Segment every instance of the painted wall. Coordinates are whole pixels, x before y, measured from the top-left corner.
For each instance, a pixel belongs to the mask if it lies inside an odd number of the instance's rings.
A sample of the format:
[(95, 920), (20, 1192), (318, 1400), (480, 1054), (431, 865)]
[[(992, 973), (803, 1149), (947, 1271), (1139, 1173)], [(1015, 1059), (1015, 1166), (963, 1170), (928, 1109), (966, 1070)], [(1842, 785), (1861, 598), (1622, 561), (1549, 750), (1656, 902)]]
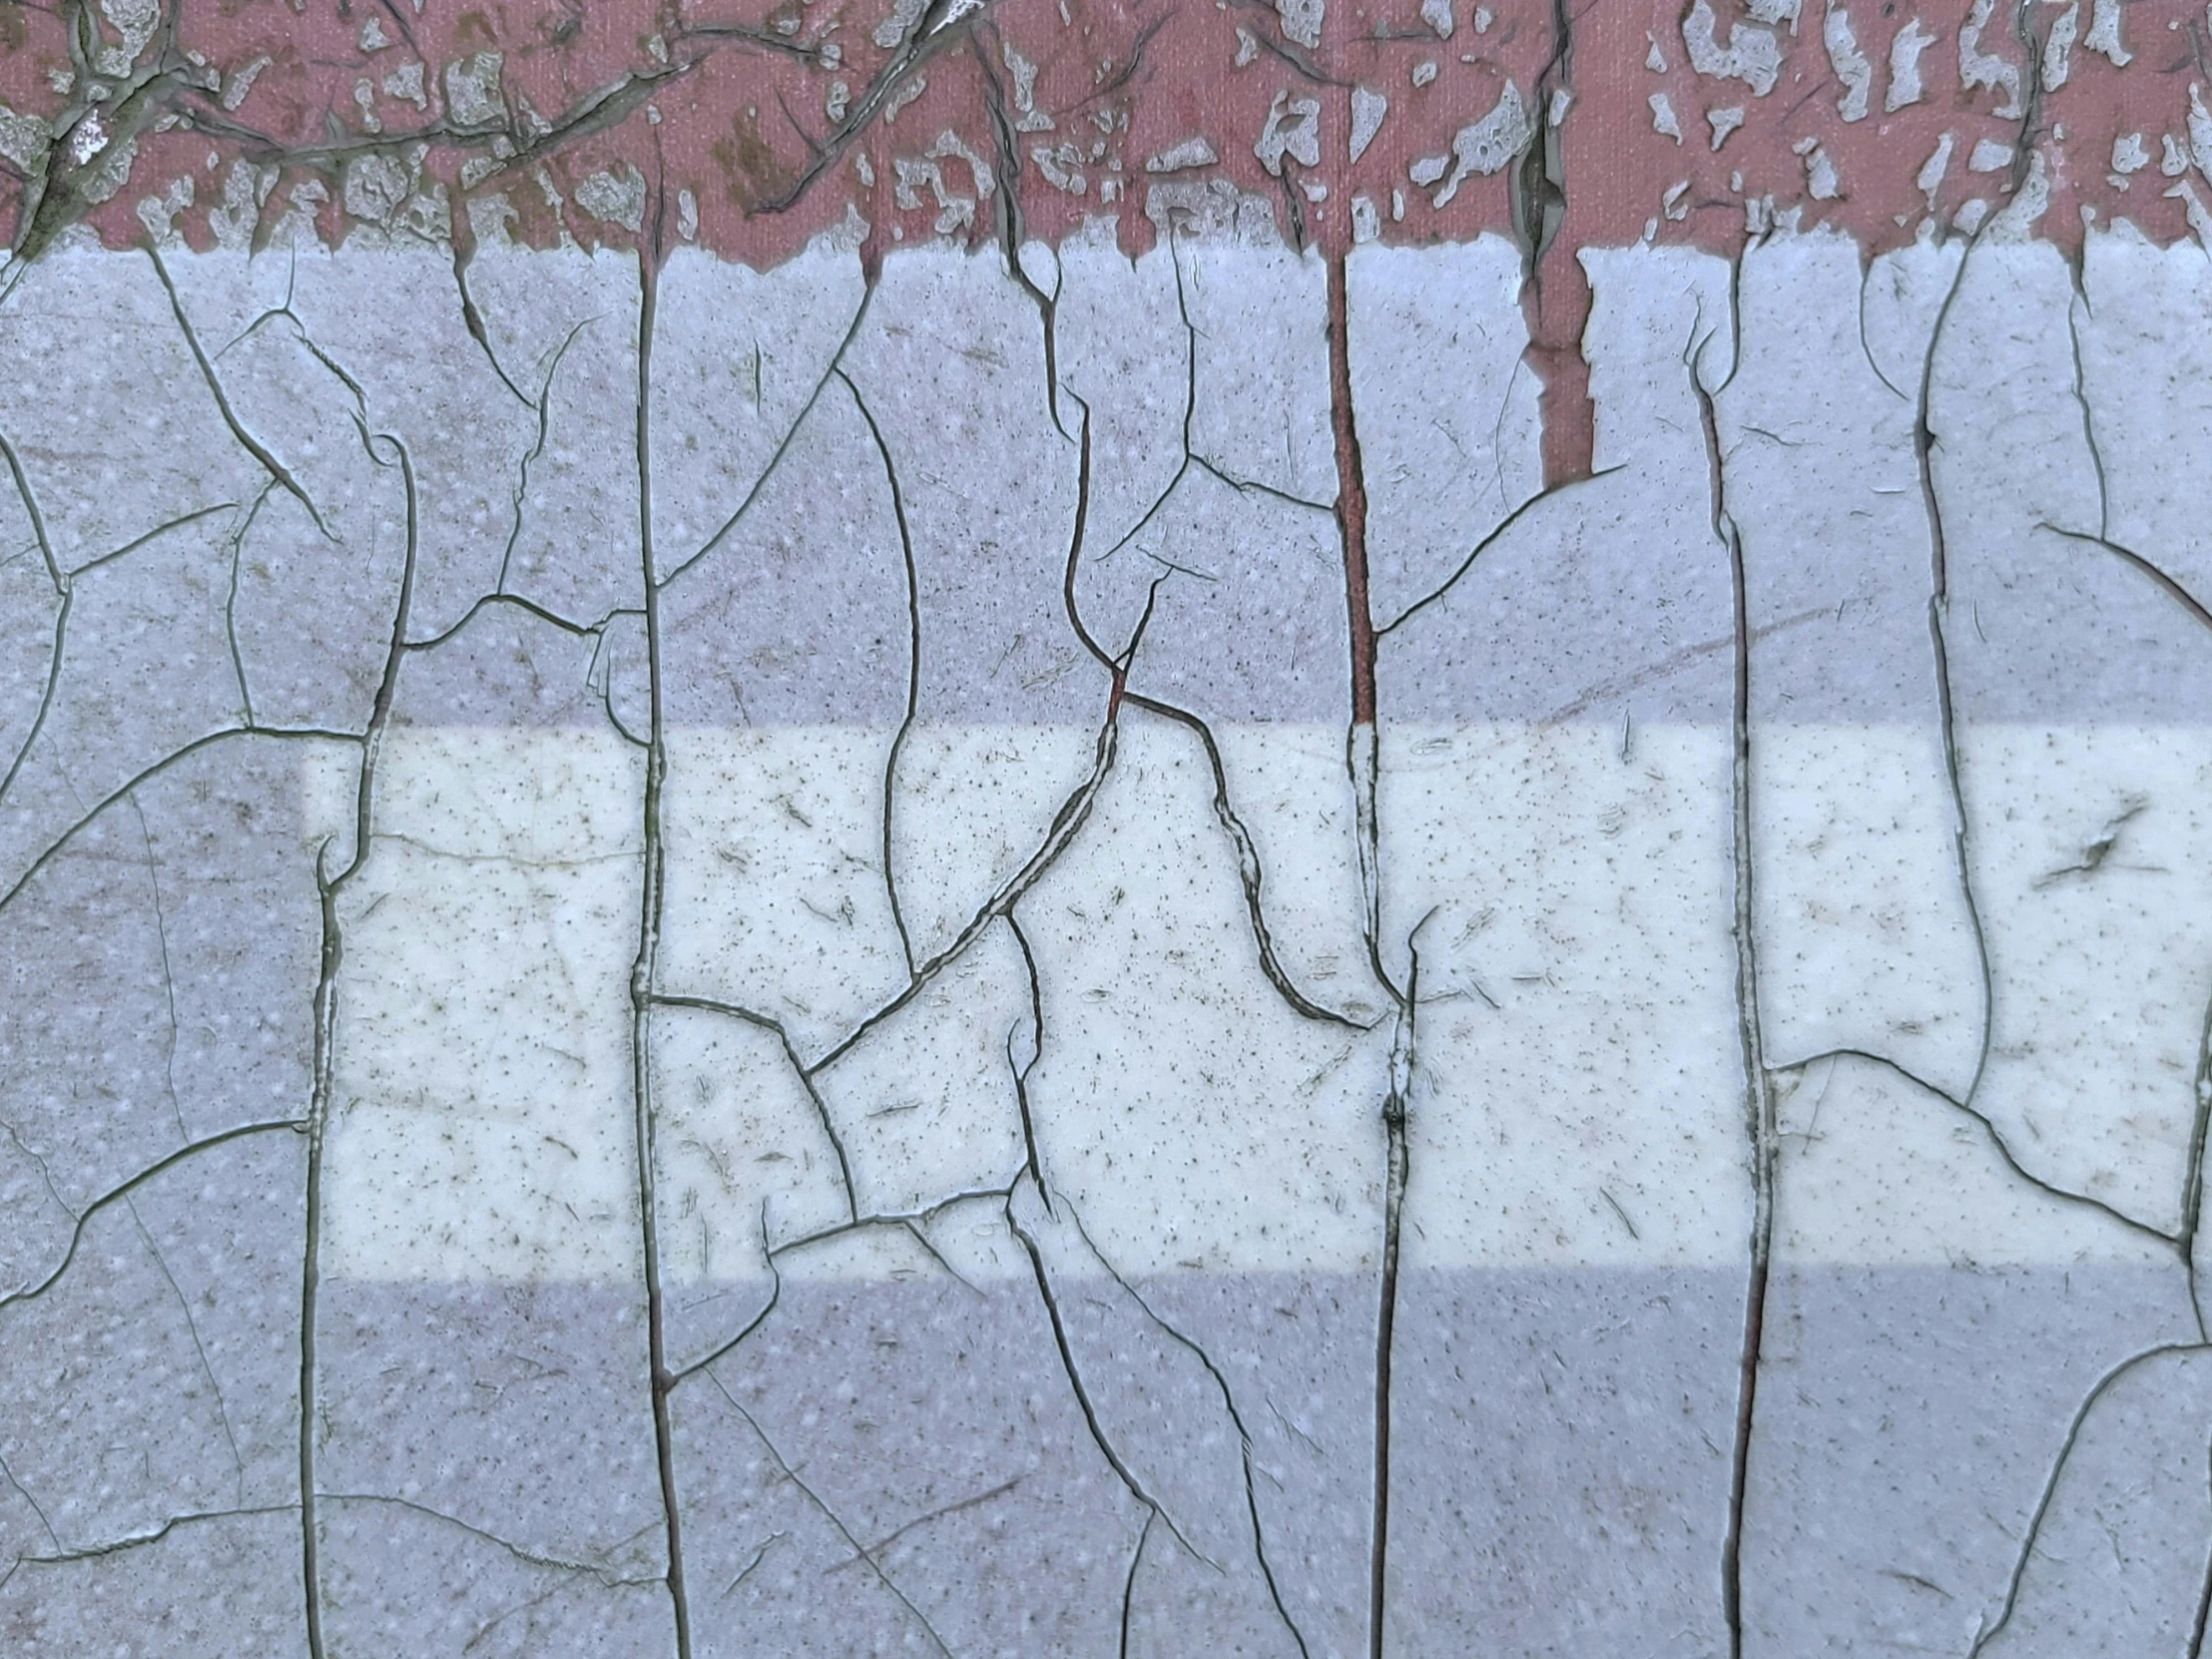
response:
[(1031, 3), (719, 11), (72, 2), (0, 15), (0, 1648), (30, 1654), (2196, 1654), (2212, 1575), (2212, 1350), (2196, 1269), (2212, 1073), (2211, 17), (2159, 0), (1900, 8)]

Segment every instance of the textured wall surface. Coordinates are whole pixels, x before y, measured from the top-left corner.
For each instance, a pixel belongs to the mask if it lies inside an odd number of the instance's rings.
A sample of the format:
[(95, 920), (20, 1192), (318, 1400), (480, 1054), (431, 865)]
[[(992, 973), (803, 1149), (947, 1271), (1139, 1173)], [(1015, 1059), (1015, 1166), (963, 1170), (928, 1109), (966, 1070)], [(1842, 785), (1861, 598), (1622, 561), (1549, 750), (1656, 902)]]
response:
[(2166, 0), (809, 0), (460, 6), (457, 0), (0, 0), (0, 1651), (30, 1655), (2199, 1655), (2212, 1591), (2212, 1327), (2197, 1270), (2212, 1058), (2212, 13)]

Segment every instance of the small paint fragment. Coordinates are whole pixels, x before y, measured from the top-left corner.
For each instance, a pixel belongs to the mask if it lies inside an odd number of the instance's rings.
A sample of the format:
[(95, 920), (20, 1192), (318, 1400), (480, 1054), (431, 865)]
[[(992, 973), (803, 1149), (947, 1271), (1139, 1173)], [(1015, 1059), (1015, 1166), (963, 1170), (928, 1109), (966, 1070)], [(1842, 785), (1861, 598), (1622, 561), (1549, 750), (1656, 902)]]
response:
[(635, 165), (625, 162), (619, 170), (601, 170), (590, 175), (576, 186), (574, 197), (577, 207), (601, 221), (618, 225), (634, 234), (642, 229), (647, 195), (645, 177)]
[(489, 50), (448, 64), (443, 73), (447, 112), (451, 122), (464, 127), (503, 125), (507, 111), (500, 96), (503, 54)]
[(1207, 138), (1200, 136), (1183, 140), (1146, 160), (1143, 167), (1147, 173), (1159, 174), (1215, 165), (1220, 159)]
[(1806, 161), (1809, 194), (1816, 200), (1823, 201), (1834, 200), (1841, 194), (1840, 179), (1833, 162), (1823, 147), (1816, 146)]
[(1980, 50), (1980, 38), (1993, 13), (1995, 0), (1976, 0), (1967, 20), (1960, 28), (1958, 38), (1958, 57), (1962, 90), (1970, 91), (1984, 87), (2003, 90), (2006, 101), (1993, 112), (2001, 119), (2016, 119), (2025, 112), (2020, 104), (2020, 71), (2018, 66), (1998, 55)]
[(1954, 147), (1955, 135), (1947, 130), (1940, 137), (1936, 148), (1917, 176), (1916, 185), (1928, 199), (1930, 210), (1934, 211), (1936, 197), (1945, 176)]
[(2063, 86), (2070, 77), (2070, 59), (2078, 28), (2079, 0), (2072, 0), (2058, 18), (2053, 21), (2046, 41), (2043, 60), (2043, 83), (2046, 89), (2055, 89)]
[(2093, 0), (2090, 28), (2082, 41), (2085, 49), (2103, 54), (2115, 67), (2124, 67), (2134, 55), (2125, 49), (2121, 39), (2121, 0)]
[(1387, 99), (1382, 93), (1357, 86), (1352, 93), (1352, 125), (1349, 147), (1349, 160), (1357, 163), (1375, 138), (1387, 111)]
[(1925, 29), (1917, 16), (1909, 20), (1893, 41), (1890, 56), (1890, 84), (1884, 103), (1885, 112), (1892, 112), (1919, 102), (1924, 95), (1920, 61), (1922, 53), (1938, 38)]
[(1304, 96), (1293, 98), (1287, 90), (1279, 90), (1273, 99), (1268, 117), (1253, 151), (1271, 176), (1281, 176), (1286, 154), (1308, 168), (1320, 165), (1319, 128), (1320, 102), (1315, 98)]
[(1460, 183), (1470, 174), (1491, 175), (1501, 171), (1534, 137), (1534, 125), (1514, 83), (1507, 81), (1497, 104), (1488, 115), (1461, 128), (1452, 142), (1453, 168), (1431, 204), (1440, 209), (1451, 201)]
[(1320, 47), (1326, 0), (1276, 0), (1276, 7), (1284, 34), (1294, 42), (1312, 49)]
[(1780, 75), (1781, 55), (1779, 44), (1771, 30), (1739, 22), (1732, 25), (1725, 46), (1716, 36), (1717, 18), (1709, 0), (1694, 0), (1680, 27), (1693, 72), (1710, 78), (1743, 80), (1761, 98), (1772, 91)]
[(1837, 107), (1843, 121), (1852, 123), (1865, 119), (1868, 113), (1873, 81), (1873, 64), (1859, 46), (1847, 11), (1841, 5), (1831, 5), (1823, 18), (1823, 42), (1833, 69), (1846, 90)]

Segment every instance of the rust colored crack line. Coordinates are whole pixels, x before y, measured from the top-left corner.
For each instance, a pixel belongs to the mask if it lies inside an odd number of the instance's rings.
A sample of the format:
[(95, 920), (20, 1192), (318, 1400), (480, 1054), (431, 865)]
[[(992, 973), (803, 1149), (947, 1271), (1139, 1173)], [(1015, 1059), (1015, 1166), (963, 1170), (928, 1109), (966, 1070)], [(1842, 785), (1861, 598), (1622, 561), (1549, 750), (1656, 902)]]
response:
[(671, 1604), (677, 1659), (692, 1659), (692, 1635), (684, 1572), (680, 1508), (669, 1397), (677, 1380), (667, 1367), (664, 1294), (658, 1240), (655, 1123), (652, 1089), (652, 1018), (664, 899), (665, 859), (663, 800), (667, 763), (660, 615), (661, 588), (654, 556), (651, 429), (651, 375), (665, 183), (657, 174), (653, 233), (639, 254), (640, 287), (635, 441), (639, 496), (639, 537), (650, 710), (642, 806), (643, 853), (638, 947), (630, 977), (634, 1132), (647, 1322), (650, 1401), (667, 1548), (665, 1580)]
[(1356, 837), (1363, 886), (1364, 928), (1372, 972), (1395, 1005), (1389, 1085), (1382, 1110), (1386, 1164), (1374, 1371), (1373, 1489), (1371, 1504), (1369, 1651), (1372, 1659), (1382, 1659), (1385, 1632), (1390, 1462), (1392, 1369), (1403, 1205), (1410, 1172), (1406, 1116), (1418, 964), (1411, 934), (1408, 985), (1400, 991), (1382, 961), (1380, 835), (1377, 806), (1376, 635), (1370, 605), (1366, 536), (1368, 502), (1355, 416), (1350, 359), (1346, 255), (1341, 248), (1327, 255), (1327, 326), (1332, 425), (1339, 486), (1337, 513), (1343, 540), (1353, 715), (1347, 735), (1347, 767), (1355, 798)]
[(1575, 44), (1570, 0), (1552, 0), (1549, 20), (1552, 50), (1531, 89), (1536, 131), (1508, 174), (1509, 218), (1523, 257), (1522, 302), (1529, 336), (1522, 358), (1538, 378), (1543, 483), (1550, 488), (1588, 474), (1593, 464), (1594, 410), (1589, 390), (1589, 366), (1580, 341), (1592, 300), (1589, 281), (1570, 246), (1561, 261), (1551, 258), (1567, 213), (1563, 126), (1550, 118), (1554, 95), (1571, 92)]
[(1371, 616), (1366, 536), (1368, 502), (1354, 411), (1349, 346), (1346, 255), (1339, 249), (1327, 259), (1327, 320), (1332, 426), (1339, 492), (1335, 508), (1342, 538), (1350, 637), (1353, 725), (1372, 727), (1376, 719), (1375, 631)]

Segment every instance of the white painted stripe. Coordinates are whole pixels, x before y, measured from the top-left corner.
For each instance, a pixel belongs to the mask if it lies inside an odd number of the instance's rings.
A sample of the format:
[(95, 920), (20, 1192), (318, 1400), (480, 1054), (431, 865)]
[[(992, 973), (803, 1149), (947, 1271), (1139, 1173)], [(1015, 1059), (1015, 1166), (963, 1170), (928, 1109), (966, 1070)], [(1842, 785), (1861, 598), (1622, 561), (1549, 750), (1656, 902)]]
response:
[[(1617, 730), (1515, 727), (1384, 730), (1382, 798), (1385, 962), (1402, 975), (1407, 932), (1424, 916), (1409, 1266), (1738, 1264), (1750, 1224), (1734, 992), (1726, 730), (1675, 726)], [(638, 906), (639, 752), (605, 732), (396, 730), (383, 753), (374, 853), (350, 892), (325, 1235), (330, 1273), (388, 1279), (613, 1279), (637, 1267), (627, 999)], [(1019, 907), (1042, 972), (1046, 1039), (1030, 1088), (1047, 1173), (1126, 1271), (1363, 1271), (1375, 1260), (1385, 1037), (1299, 1017), (1263, 976), (1203, 750), (1182, 730), (1136, 717), (1082, 835)], [(2212, 731), (2004, 726), (1962, 731), (1976, 896), (1996, 964), (1996, 1041), (1977, 1103), (2035, 1174), (2174, 1227), (2212, 957)], [(1783, 1065), (1839, 1045), (1886, 1053), (1955, 1094), (1971, 1079), (1981, 1020), (1977, 962), (1947, 857), (1947, 804), (1916, 733), (1884, 728), (1782, 728), (1762, 736), (1756, 802), (1768, 1059)], [(899, 990), (906, 967), (881, 874), (883, 730), (783, 728), (672, 733), (663, 989), (737, 1002), (782, 1022), (810, 1064)], [(2008, 1173), (1983, 1127), (1938, 1097), (1857, 1063), (1785, 1077), (1785, 1251), (1838, 1263), (2130, 1261), (2157, 1247)], [(865, 1209), (900, 1211), (1012, 1177), (1021, 1151), (1006, 1049), (1028, 1056), (1028, 989), (1019, 953), (1001, 926), (936, 985), (816, 1077)], [(782, 1244), (839, 1219), (834, 1153), (777, 1040), (718, 1014), (668, 1012), (657, 1020), (663, 1229), (675, 1278), (758, 1273), (762, 1224)], [(902, 751), (892, 851), (908, 933), (925, 959), (1020, 865), (1091, 762), (1087, 730), (919, 727)], [(1383, 1010), (1365, 961), (1340, 733), (1247, 725), (1220, 733), (1234, 799), (1267, 870), (1267, 913), (1283, 968), (1311, 999), (1368, 1020)], [(303, 778), (303, 832), (342, 837), (351, 806), (342, 758)], [(938, 1223), (945, 1249), (990, 1272), (973, 1211)], [(2110, 850), (2083, 854), (2125, 813)]]

